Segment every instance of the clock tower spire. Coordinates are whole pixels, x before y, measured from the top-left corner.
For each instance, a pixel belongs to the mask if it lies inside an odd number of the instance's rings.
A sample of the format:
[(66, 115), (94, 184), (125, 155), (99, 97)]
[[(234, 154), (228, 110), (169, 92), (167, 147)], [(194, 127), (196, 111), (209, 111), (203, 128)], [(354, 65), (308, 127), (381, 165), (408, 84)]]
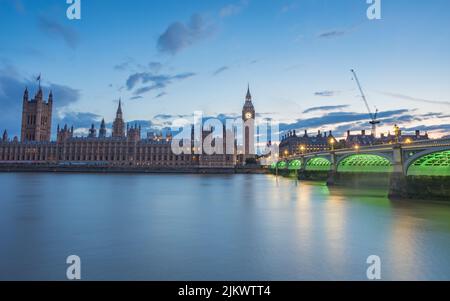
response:
[(256, 154), (255, 149), (255, 110), (252, 101), (252, 97), (249, 85), (248, 86), (247, 93), (245, 99), (245, 103), (242, 110), (243, 130), (243, 155), (242, 164), (249, 160), (247, 159), (253, 158), (254, 160)]

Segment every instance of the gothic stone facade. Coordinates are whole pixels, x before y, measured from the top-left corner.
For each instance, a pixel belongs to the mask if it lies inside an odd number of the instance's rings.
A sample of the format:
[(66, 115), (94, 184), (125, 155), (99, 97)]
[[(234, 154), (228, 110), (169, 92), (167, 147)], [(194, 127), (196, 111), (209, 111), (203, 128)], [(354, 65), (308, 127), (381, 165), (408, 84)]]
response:
[[(65, 126), (57, 129), (57, 141), (50, 141), (51, 116), (53, 99), (52, 93), (49, 97), (48, 102), (44, 103), (42, 99), (42, 92), (40, 88), (34, 100), (28, 102), (28, 91), (26, 90), (24, 96), (24, 106), (22, 120), (22, 135), (20, 143), (16, 136), (11, 142), (8, 138), (6, 131), (0, 143), (0, 163), (7, 163), (18, 164), (22, 163), (45, 164), (72, 165), (119, 166), (158, 168), (169, 167), (175, 168), (186, 167), (229, 168), (236, 167), (237, 161), (235, 139), (233, 144), (234, 154), (217, 154), (209, 155), (204, 153), (200, 154), (191, 153), (178, 155), (173, 153), (171, 145), (172, 137), (161, 138), (161, 136), (141, 139), (141, 128), (137, 126), (127, 127), (126, 130), (120, 102), (113, 125), (112, 137), (106, 137), (105, 121), (103, 119), (98, 136), (93, 125), (87, 137), (74, 137), (74, 130)], [(251, 103), (251, 98), (249, 90), (243, 111), (244, 115), (250, 111), (254, 117), (254, 109)], [(223, 149), (226, 150), (227, 135), (234, 134), (224, 130), (223, 140), (216, 138), (215, 143), (223, 143)], [(192, 135), (189, 148), (194, 150), (194, 140)], [(203, 140), (209, 132), (203, 132)], [(251, 147), (247, 145), (246, 149), (251, 151)], [(246, 114), (247, 119), (251, 116)]]

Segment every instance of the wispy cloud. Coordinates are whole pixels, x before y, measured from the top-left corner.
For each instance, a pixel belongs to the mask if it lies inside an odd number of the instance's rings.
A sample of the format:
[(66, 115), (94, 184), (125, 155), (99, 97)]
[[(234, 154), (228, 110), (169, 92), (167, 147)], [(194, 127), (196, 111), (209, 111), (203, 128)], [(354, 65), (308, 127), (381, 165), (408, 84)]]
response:
[(347, 108), (350, 106), (348, 105), (336, 105), (334, 106), (327, 106), (313, 107), (308, 109), (303, 112), (305, 114), (313, 112), (322, 111), (330, 111), (342, 109)]
[[(368, 117), (366, 113), (348, 112), (333, 112), (322, 115), (322, 116), (303, 119), (300, 119), (293, 123), (287, 124), (280, 124), (280, 129), (283, 130), (301, 129), (305, 129), (324, 126), (328, 126), (335, 125), (341, 123), (349, 123), (359, 121), (367, 121)], [(401, 116), (406, 114), (410, 111), (407, 109), (401, 109), (397, 110), (385, 111), (379, 113), (379, 119)]]
[(327, 31), (319, 34), (318, 37), (321, 38), (331, 38), (338, 37), (342, 36), (346, 34), (346, 31), (342, 30), (330, 30), (332, 31)]
[(74, 49), (78, 46), (79, 42), (79, 37), (76, 31), (69, 27), (43, 16), (38, 18), (38, 27), (45, 33), (50, 36), (55, 38), (59, 38), (63, 39), (66, 44), (71, 48)]
[(413, 101), (418, 102), (433, 104), (441, 105), (445, 105), (450, 106), (450, 101), (440, 101), (428, 99), (419, 98), (401, 94), (397, 93), (385, 92), (379, 92), (384, 95), (400, 99)]
[(158, 98), (161, 98), (165, 96), (166, 95), (168, 94), (166, 92), (162, 92), (155, 96), (156, 100)]
[(330, 97), (334, 96), (339, 93), (338, 91), (326, 90), (322, 91), (319, 91), (314, 93), (315, 96)]
[(222, 17), (222, 18), (231, 16), (239, 14), (247, 5), (248, 7), (249, 1), (247, 0), (241, 0), (239, 3), (235, 4), (229, 4), (221, 8), (219, 12), (220, 17)]
[(209, 36), (213, 33), (214, 29), (213, 25), (207, 22), (201, 14), (193, 14), (189, 22), (185, 23), (178, 21), (169, 25), (165, 32), (160, 35), (157, 41), (157, 47), (160, 52), (174, 55), (184, 49)]
[(223, 66), (219, 68), (214, 71), (212, 75), (215, 76), (219, 75), (220, 74), (229, 69), (229, 67), (227, 66)]
[(139, 73), (135, 73), (129, 76), (126, 82), (127, 89), (130, 91), (136, 88), (138, 84), (150, 84), (139, 88), (135, 90), (133, 94), (136, 96), (142, 94), (149, 92), (149, 91), (163, 89), (172, 83), (177, 80), (183, 80), (195, 76), (195, 73), (189, 72), (172, 75), (157, 74), (150, 72), (143, 72)]

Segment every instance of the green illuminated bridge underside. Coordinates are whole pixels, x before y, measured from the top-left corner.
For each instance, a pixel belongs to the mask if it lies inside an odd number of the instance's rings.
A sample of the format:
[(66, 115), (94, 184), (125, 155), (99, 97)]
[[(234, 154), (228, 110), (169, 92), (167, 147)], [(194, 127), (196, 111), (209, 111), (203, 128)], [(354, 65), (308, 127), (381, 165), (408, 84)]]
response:
[(308, 161), (305, 168), (308, 171), (329, 171), (331, 167), (331, 162), (328, 160), (324, 158), (313, 158)]
[(418, 176), (426, 175), (435, 176), (450, 176), (450, 151), (444, 151), (440, 152), (434, 153), (421, 157), (412, 163), (408, 170), (407, 175)]
[(360, 154), (350, 156), (342, 160), (339, 164), (337, 170), (339, 172), (347, 172), (382, 173), (388, 173), (394, 171), (391, 162), (387, 159), (383, 157), (377, 155), (367, 154)]
[(293, 160), (289, 162), (288, 169), (291, 170), (299, 170), (301, 167), (301, 161), (299, 160)]
[[(390, 160), (381, 155), (371, 154), (355, 154), (344, 158), (337, 164), (337, 172), (346, 173), (389, 173), (393, 172), (393, 166)], [(450, 176), (450, 149), (424, 155), (416, 159), (408, 166), (404, 167), (408, 176)], [(270, 168), (279, 170), (300, 171), (303, 167), (307, 171), (329, 171), (333, 168), (330, 160), (324, 157), (315, 157), (306, 161), (304, 166), (302, 160), (296, 159), (289, 161), (281, 161), (271, 164)]]

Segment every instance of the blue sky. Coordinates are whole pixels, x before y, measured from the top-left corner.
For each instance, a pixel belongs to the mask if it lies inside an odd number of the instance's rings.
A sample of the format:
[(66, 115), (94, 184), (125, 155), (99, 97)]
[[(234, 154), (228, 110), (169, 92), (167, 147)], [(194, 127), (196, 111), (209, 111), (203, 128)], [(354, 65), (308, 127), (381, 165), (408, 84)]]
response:
[(128, 121), (140, 120), (156, 126), (170, 125), (170, 117), (157, 115), (188, 115), (199, 109), (209, 115), (226, 114), (240, 114), (247, 86), (250, 82), (256, 110), (263, 116), (277, 119), (287, 128), (302, 130), (335, 130), (340, 133), (368, 128), (365, 108), (349, 70), (355, 67), (372, 106), (379, 109), (384, 119), (381, 131), (387, 132), (396, 121), (404, 130), (423, 129), (436, 136), (447, 135), (450, 129), (450, 2), (445, 0), (418, 1), (398, 0), (382, 0), (382, 20), (369, 21), (366, 16), (367, 5), (365, 0), (238, 0), (232, 1), (160, 0), (97, 0), (81, 1), (81, 20), (67, 20), (65, 0), (0, 0), (0, 103), (3, 108), (0, 113), (0, 129), (7, 128), (10, 134), (18, 134), (22, 91), (25, 85), (35, 92), (34, 77), (41, 72), (44, 87), (53, 89), (56, 105), (53, 123), (73, 123), (83, 134), (90, 123), (104, 117), (108, 123), (113, 120), (119, 97), (124, 101), (124, 116)]

